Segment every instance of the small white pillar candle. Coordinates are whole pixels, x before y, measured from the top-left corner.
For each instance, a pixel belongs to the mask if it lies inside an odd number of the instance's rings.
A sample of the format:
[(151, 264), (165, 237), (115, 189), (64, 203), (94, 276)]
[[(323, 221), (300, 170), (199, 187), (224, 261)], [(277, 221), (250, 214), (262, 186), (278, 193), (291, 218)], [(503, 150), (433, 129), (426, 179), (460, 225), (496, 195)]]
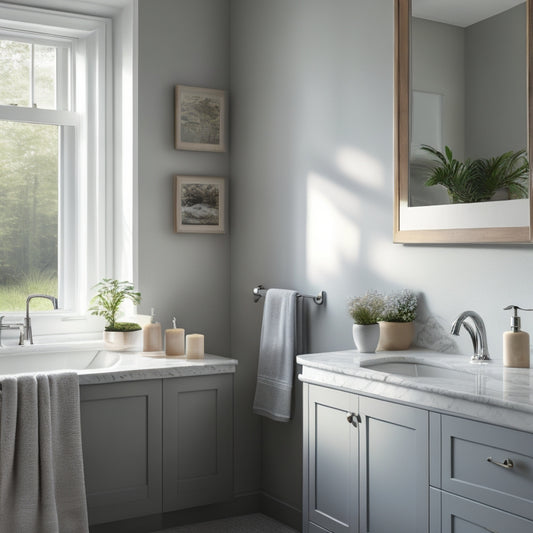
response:
[(200, 334), (188, 334), (186, 337), (186, 351), (187, 359), (204, 359), (204, 335)]
[(173, 356), (179, 356), (185, 354), (184, 345), (184, 334), (185, 330), (181, 328), (176, 328), (176, 320), (174, 316), (172, 323), (173, 327), (174, 328), (165, 330), (165, 351), (166, 355)]

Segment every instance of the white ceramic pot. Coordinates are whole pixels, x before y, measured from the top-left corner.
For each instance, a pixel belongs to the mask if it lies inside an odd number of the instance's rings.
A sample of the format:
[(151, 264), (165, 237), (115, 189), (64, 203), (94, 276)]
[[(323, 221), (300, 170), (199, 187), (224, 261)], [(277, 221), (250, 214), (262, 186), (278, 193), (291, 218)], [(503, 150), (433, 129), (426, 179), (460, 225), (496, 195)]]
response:
[(138, 330), (134, 331), (123, 332), (113, 331), (104, 331), (103, 334), (104, 347), (106, 350), (123, 351), (142, 351), (142, 330)]
[(358, 324), (353, 324), (353, 337), (355, 345), (360, 353), (374, 353), (378, 345), (380, 334), (380, 329), (379, 324), (362, 325)]

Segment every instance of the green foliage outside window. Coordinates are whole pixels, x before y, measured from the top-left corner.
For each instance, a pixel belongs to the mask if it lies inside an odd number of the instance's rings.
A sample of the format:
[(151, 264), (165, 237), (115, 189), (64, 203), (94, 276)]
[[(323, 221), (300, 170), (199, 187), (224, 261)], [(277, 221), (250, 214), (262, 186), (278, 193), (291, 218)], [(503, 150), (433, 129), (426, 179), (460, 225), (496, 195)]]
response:
[[(23, 123), (2, 120), (0, 124), (0, 311), (24, 310), (26, 296), (31, 292), (40, 292), (57, 295), (58, 249), (58, 161), (59, 127), (54, 125)], [(25, 59), (29, 44), (0, 40), (0, 104), (27, 106), (28, 65)], [(50, 91), (55, 91), (53, 85), (56, 71), (53, 76), (44, 73), (36, 82), (48, 95), (46, 100), (50, 103)]]

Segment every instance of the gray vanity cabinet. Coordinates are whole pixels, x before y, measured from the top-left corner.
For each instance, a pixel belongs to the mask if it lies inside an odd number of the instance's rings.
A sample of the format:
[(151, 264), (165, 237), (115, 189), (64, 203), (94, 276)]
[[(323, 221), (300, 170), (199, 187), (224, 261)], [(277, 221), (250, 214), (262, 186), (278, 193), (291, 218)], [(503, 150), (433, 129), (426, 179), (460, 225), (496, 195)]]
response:
[(428, 490), (429, 484), (428, 461), (428, 411), (311, 384), (304, 383), (304, 531), (309, 533), (322, 532), (425, 533), (428, 529)]
[(213, 503), (231, 499), (233, 495), (233, 373), (88, 385), (80, 386), (82, 440), (88, 508), (90, 524), (98, 524)]
[(80, 405), (85, 478), (90, 523), (95, 524), (160, 512), (161, 506), (162, 475), (161, 448), (161, 379), (107, 384), (87, 385), (80, 387)]
[(163, 380), (163, 512), (172, 511), (232, 499), (233, 489), (233, 374), (224, 374), (170, 379)]

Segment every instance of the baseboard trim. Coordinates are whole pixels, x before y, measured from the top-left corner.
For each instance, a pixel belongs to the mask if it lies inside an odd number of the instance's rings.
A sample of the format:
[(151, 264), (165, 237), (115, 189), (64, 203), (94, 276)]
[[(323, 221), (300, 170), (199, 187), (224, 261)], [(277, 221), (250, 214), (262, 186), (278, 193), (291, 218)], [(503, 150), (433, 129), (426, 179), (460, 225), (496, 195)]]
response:
[(129, 519), (108, 523), (92, 525), (89, 529), (90, 533), (148, 533), (159, 530), (178, 526), (253, 513), (261, 512), (261, 492), (255, 492), (236, 495), (233, 500), (226, 502), (172, 512), (157, 514)]
[(232, 501), (178, 511), (152, 515), (107, 523), (94, 525), (89, 528), (90, 533), (148, 533), (163, 529), (195, 523), (260, 512), (300, 532), (302, 525), (302, 511), (263, 491), (242, 494), (236, 495)]
[(260, 505), (260, 512), (275, 519), (280, 522), (301, 532), (302, 524), (302, 511), (265, 492), (261, 492)]

